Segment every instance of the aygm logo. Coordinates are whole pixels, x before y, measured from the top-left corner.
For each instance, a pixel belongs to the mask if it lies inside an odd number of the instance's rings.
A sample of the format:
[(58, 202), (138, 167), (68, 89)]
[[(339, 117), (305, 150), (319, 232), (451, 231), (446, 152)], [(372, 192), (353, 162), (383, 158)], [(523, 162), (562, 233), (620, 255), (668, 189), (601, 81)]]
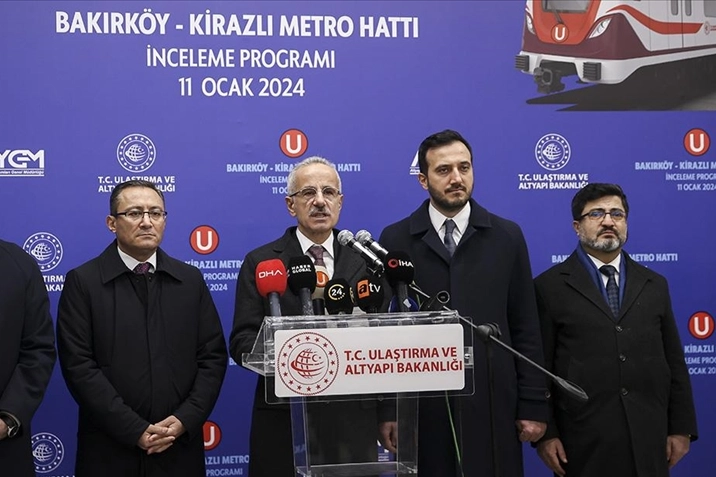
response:
[(45, 158), (45, 150), (39, 150), (36, 152), (27, 149), (9, 150), (0, 151), (0, 177), (5, 176), (13, 176), (40, 177), (44, 176)]
[(122, 167), (129, 172), (142, 172), (150, 168), (153, 164), (156, 158), (156, 149), (153, 142), (146, 136), (142, 134), (130, 134), (123, 138), (119, 144), (117, 150), (117, 159)]
[(215, 423), (211, 421), (206, 421), (203, 427), (203, 431), (204, 447), (205, 451), (211, 450), (217, 447), (221, 443), (222, 433), (220, 427)]
[(547, 170), (554, 171), (561, 169), (569, 162), (571, 155), (571, 148), (569, 143), (562, 135), (551, 133), (541, 137), (535, 148), (535, 157), (540, 166)]
[(35, 258), (42, 272), (46, 272), (55, 268), (61, 262), (63, 255), (63, 250), (62, 245), (57, 237), (50, 233), (44, 232), (39, 232), (29, 237), (23, 244), (23, 249), (29, 254)]
[(297, 158), (304, 154), (308, 147), (308, 140), (305, 133), (298, 129), (290, 129), (281, 134), (279, 145), (282, 152), (287, 156), (291, 158)]
[(32, 454), (34, 459), (35, 469), (37, 473), (49, 473), (56, 469), (61, 463), (64, 457), (64, 446), (58, 437), (50, 433), (40, 433), (32, 436), (31, 440), (32, 450)]
[(213, 227), (206, 225), (197, 226), (191, 233), (190, 238), (190, 244), (193, 250), (198, 253), (204, 255), (209, 254), (215, 251), (219, 244), (219, 236), (217, 232)]
[(700, 156), (705, 154), (710, 149), (710, 138), (708, 134), (705, 130), (698, 128), (693, 128), (686, 133), (683, 140), (686, 151), (693, 156)]
[(688, 324), (690, 334), (698, 339), (708, 339), (714, 332), (714, 318), (708, 313), (704, 311), (700, 311), (693, 314), (690, 318)]

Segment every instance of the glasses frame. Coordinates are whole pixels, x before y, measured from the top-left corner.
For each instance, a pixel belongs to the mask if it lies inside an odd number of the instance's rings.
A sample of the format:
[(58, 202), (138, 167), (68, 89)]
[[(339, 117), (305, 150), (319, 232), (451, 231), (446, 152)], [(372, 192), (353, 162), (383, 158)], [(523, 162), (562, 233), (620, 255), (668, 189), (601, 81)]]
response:
[[(618, 209), (612, 209), (608, 211), (603, 209), (593, 209), (588, 212), (580, 216), (580, 221), (585, 218), (594, 221), (603, 221), (608, 214), (612, 220), (616, 222), (620, 222), (627, 219), (627, 214), (624, 210)], [(599, 217), (593, 217), (589, 215), (596, 212), (601, 212), (603, 216)], [(616, 217), (612, 214), (615, 213), (623, 214), (623, 217)]]
[[(325, 186), (320, 189), (312, 186), (307, 186), (293, 193), (288, 195), (289, 198), (293, 198), (297, 196), (303, 200), (308, 201), (314, 200), (318, 196), (318, 192), (320, 192), (324, 199), (330, 202), (339, 198), (342, 194), (340, 190), (332, 186)], [(336, 198), (332, 199), (327, 198), (324, 192), (327, 188), (328, 189), (336, 191)], [(315, 195), (311, 198), (307, 198), (302, 195), (304, 192), (310, 190), (315, 191)]]
[(124, 216), (128, 220), (132, 222), (141, 222), (146, 214), (151, 222), (158, 223), (165, 221), (168, 214), (168, 212), (164, 210), (161, 210), (161, 218), (153, 218), (151, 214), (159, 211), (155, 210), (142, 210), (142, 216), (135, 219), (127, 215), (130, 213), (135, 212), (139, 212), (141, 209), (130, 209), (123, 212), (119, 212), (112, 214), (115, 218), (120, 216)]

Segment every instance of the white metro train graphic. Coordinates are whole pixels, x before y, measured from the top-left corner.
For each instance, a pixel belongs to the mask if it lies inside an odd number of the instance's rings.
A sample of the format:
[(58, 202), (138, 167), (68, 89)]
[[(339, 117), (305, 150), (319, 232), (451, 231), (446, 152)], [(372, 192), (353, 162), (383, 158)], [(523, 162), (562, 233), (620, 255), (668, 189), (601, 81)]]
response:
[(560, 78), (576, 74), (583, 83), (614, 84), (622, 82), (640, 68), (716, 55), (716, 0), (527, 0), (525, 14), (522, 48), (515, 60), (516, 68), (533, 76), (540, 93), (558, 92), (565, 88)]

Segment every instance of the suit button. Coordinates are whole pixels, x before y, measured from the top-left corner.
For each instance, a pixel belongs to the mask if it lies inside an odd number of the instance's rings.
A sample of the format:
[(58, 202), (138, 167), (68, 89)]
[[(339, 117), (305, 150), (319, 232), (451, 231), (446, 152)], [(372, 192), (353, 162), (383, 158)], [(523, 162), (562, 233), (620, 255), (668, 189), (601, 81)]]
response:
[(615, 328), (616, 331), (618, 332), (622, 332), (623, 330), (623, 328), (622, 327), (617, 325)]
[(624, 354), (620, 354), (619, 356), (619, 360), (622, 362), (625, 362), (627, 358), (626, 357)]
[(628, 394), (628, 390), (626, 388), (622, 388), (620, 392), (622, 396), (626, 396)]

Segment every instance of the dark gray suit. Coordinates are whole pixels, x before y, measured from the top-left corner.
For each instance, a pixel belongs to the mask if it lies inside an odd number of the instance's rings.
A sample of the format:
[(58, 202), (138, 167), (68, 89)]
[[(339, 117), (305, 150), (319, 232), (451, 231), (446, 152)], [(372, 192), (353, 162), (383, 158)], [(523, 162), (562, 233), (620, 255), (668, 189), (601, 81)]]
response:
[(697, 436), (696, 421), (689, 377), (670, 301), (668, 286), (664, 277), (636, 263), (624, 253), (625, 277), (620, 277), (620, 286), (625, 287), (618, 320), (614, 319), (606, 300), (588, 269), (575, 252), (566, 261), (551, 268), (535, 279), (547, 367), (556, 374), (575, 383), (584, 389), (591, 399), (585, 404), (557, 392), (553, 394), (552, 413), (544, 439), (559, 437), (564, 445), (569, 464), (562, 464), (568, 475), (584, 477), (667, 477), (666, 435), (679, 434)]

